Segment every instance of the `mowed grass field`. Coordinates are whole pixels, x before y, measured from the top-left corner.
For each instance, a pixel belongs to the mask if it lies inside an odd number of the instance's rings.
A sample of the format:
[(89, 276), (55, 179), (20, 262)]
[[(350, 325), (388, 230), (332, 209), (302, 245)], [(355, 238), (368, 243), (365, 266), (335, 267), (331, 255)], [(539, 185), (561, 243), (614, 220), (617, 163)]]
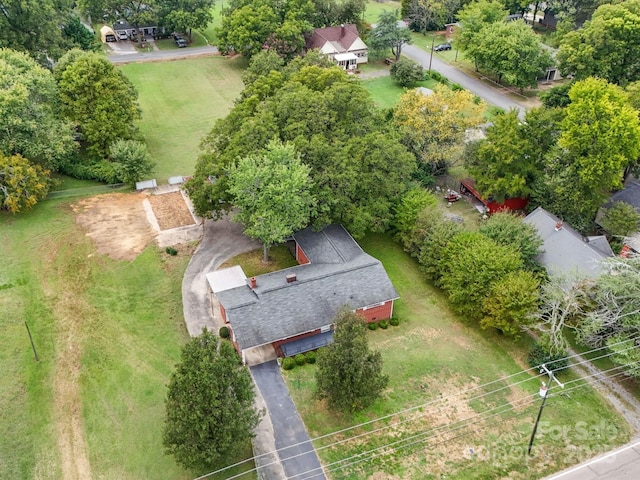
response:
[[(284, 373), (291, 394), (312, 438), (422, 405), (414, 410), (316, 441), (315, 445), (331, 479), (388, 478), (416, 479), (445, 478), (489, 478), (536, 479), (626, 442), (631, 435), (624, 421), (592, 387), (572, 388), (585, 383), (568, 371), (558, 377), (567, 384), (567, 395), (561, 395), (560, 387), (554, 386), (536, 438), (534, 456), (527, 456), (526, 448), (539, 405), (538, 389), (542, 378), (534, 371), (518, 373), (528, 369), (526, 357), (532, 342), (527, 336), (517, 342), (466, 323), (451, 312), (443, 294), (424, 279), (416, 263), (386, 234), (369, 234), (359, 241), (364, 250), (382, 261), (400, 296), (394, 311), (401, 321), (400, 326), (368, 332), (371, 347), (382, 352), (390, 383), (382, 397), (370, 409), (351, 416), (328, 411), (325, 404), (313, 398), (315, 366), (306, 365)], [(509, 379), (483, 385), (512, 375)], [(357, 440), (345, 441), (358, 434)]]
[(144, 135), (152, 157), (157, 164), (154, 177), (163, 181), (174, 175), (189, 175), (193, 173), (201, 140), (211, 129), (216, 120), (226, 115), (243, 88), (241, 77), (242, 70), (246, 67), (246, 61), (241, 58), (230, 59), (219, 56), (166, 62), (134, 63), (120, 67), (135, 86), (139, 93), (139, 103), (142, 110), (141, 130)]
[[(117, 261), (95, 253), (92, 242), (77, 223), (69, 200), (43, 201), (28, 213), (16, 216), (0, 213), (0, 242), (4, 259), (0, 264), (0, 329), (2, 336), (0, 365), (0, 479), (45, 479), (74, 478), (187, 480), (203, 472), (186, 472), (162, 451), (162, 434), (166, 388), (170, 375), (179, 359), (181, 347), (188, 339), (183, 319), (181, 285), (190, 252), (183, 250), (175, 258), (151, 246), (133, 261)], [(29, 325), (39, 358), (36, 363), (24, 322)], [(81, 469), (78, 477), (68, 477), (69, 469)]]

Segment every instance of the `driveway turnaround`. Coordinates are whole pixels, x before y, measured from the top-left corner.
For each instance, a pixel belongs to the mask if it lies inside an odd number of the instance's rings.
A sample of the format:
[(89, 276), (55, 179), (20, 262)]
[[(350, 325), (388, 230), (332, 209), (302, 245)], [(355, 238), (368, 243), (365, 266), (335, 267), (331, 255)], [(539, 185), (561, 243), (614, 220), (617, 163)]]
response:
[(249, 368), (264, 400), (273, 427), (275, 440), (275, 447), (287, 478), (299, 480), (305, 480), (309, 479), (320, 480), (326, 479), (316, 453), (303, 423), (289, 394), (276, 361), (275, 360)]

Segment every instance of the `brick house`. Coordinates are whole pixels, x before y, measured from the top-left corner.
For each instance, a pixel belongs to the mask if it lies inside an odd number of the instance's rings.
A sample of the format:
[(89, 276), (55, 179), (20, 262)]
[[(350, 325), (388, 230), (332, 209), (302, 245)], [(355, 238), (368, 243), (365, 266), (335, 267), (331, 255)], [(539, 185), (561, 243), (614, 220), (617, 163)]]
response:
[(251, 349), (271, 345), (279, 356), (289, 356), (318, 348), (331, 342), (333, 331), (333, 319), (344, 306), (362, 314), (368, 322), (391, 318), (393, 311), (393, 304), (398, 295), (380, 261), (366, 254), (341, 225), (330, 225), (318, 233), (308, 228), (293, 235), (295, 256), (300, 265), (247, 279), (241, 267), (237, 266), (209, 273), (207, 278), (211, 292), (216, 295), (220, 305), (220, 314), (230, 328), (232, 341), (245, 362), (245, 352)]
[(337, 65), (346, 70), (352, 70), (357, 69), (358, 64), (367, 63), (368, 59), (368, 48), (364, 42), (360, 39), (359, 33), (355, 24), (347, 24), (349, 25), (334, 26), (315, 29), (310, 37), (306, 37), (305, 50), (319, 49), (321, 53), (333, 60)]

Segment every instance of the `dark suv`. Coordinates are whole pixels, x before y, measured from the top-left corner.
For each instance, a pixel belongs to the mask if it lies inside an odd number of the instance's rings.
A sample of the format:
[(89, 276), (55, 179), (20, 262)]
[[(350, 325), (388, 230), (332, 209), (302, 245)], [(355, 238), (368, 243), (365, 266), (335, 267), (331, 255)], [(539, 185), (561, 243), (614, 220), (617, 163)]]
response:
[(178, 47), (181, 48), (187, 47), (187, 43), (185, 39), (181, 37), (177, 37), (176, 39), (175, 37), (175, 42)]
[(436, 52), (450, 50), (452, 48), (450, 43), (442, 43), (444, 44), (440, 44), (434, 47), (434, 51), (438, 51)]

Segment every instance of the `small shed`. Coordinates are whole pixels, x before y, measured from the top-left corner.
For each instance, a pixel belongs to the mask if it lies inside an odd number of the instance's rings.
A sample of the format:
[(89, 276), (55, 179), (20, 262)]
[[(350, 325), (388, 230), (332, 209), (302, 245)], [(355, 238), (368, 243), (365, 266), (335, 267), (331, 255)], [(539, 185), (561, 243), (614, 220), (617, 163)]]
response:
[(112, 42), (116, 42), (117, 40), (116, 35), (113, 29), (107, 25), (105, 25), (100, 29), (101, 39), (103, 43)]
[(157, 184), (156, 179), (152, 179), (150, 180), (136, 182), (136, 190), (140, 190), (156, 188)]
[(466, 195), (470, 195), (480, 201), (485, 207), (487, 213), (492, 214), (501, 211), (505, 211), (524, 210), (528, 203), (529, 199), (519, 197), (506, 199), (502, 202), (497, 202), (491, 199), (484, 199), (482, 195), (475, 189), (475, 184), (474, 180), (470, 178), (460, 180), (460, 193)]

